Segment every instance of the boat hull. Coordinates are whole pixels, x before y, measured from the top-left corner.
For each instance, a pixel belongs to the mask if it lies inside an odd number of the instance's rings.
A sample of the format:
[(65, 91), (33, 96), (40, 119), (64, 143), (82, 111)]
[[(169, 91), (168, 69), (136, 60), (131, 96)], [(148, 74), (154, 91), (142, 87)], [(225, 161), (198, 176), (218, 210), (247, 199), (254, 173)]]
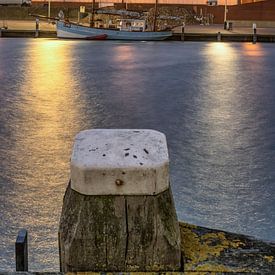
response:
[(154, 32), (137, 32), (123, 31), (107, 29), (99, 28), (92, 28), (78, 25), (74, 24), (69, 24), (59, 21), (56, 23), (57, 33), (57, 38), (78, 39), (99, 39), (100, 36), (102, 39), (113, 40), (126, 40), (145, 41), (164, 40), (172, 35), (172, 31)]

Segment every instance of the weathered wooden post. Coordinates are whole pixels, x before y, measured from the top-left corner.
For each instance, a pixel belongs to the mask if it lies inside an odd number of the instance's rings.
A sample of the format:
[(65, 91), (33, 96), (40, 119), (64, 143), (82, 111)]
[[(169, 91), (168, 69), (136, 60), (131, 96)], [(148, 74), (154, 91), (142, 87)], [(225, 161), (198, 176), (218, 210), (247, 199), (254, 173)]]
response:
[(184, 41), (185, 29), (185, 23), (184, 21), (181, 27), (181, 41)]
[(217, 41), (220, 42), (221, 42), (221, 32), (218, 32), (217, 35)]
[(25, 229), (21, 229), (18, 234), (15, 244), (15, 249), (16, 267), (16, 271), (28, 271), (28, 245), (27, 230)]
[(253, 32), (252, 43), (255, 44), (257, 43), (257, 28), (256, 23), (253, 23), (252, 29), (253, 27)]
[(169, 183), (169, 165), (168, 154), (165, 136), (159, 132), (151, 130), (110, 130), (97, 129), (80, 132), (77, 136), (75, 142), (71, 160), (71, 180), (67, 188), (64, 198), (59, 230), (59, 238), (61, 271), (177, 271), (182, 269), (181, 262), (180, 237), (178, 222)]
[(36, 18), (35, 22), (36, 22), (35, 36), (35, 38), (38, 38), (39, 36), (39, 18)]

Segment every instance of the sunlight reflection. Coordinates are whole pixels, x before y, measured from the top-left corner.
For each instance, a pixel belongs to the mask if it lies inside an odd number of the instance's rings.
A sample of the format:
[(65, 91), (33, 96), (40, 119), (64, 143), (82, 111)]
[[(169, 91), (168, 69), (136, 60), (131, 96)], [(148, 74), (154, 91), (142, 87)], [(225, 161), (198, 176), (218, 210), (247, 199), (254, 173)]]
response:
[[(64, 152), (69, 152), (73, 136), (79, 129), (79, 111), (77, 102), (77, 82), (73, 76), (70, 60), (71, 56), (73, 56), (71, 44), (53, 40), (45, 40), (38, 43), (32, 43), (29, 49), (28, 65), (25, 69), (25, 80), (21, 88), (22, 101), (19, 107), (21, 111), (22, 118), (24, 125), (18, 134), (17, 146), (17, 150), (22, 150), (19, 148), (25, 148), (25, 152), (30, 150), (30, 155), (23, 158), (16, 154), (18, 163), (26, 170), (26, 178), (29, 177), (30, 170), (35, 170), (36, 165), (41, 174), (38, 177), (45, 180), (50, 185), (56, 182), (48, 182), (47, 178), (49, 174), (54, 173), (55, 164), (58, 163), (68, 172), (69, 154)], [(45, 171), (43, 167), (52, 166), (53, 171)], [(36, 182), (29, 179), (27, 184), (36, 184)]]
[[(79, 92), (79, 85), (74, 74), (71, 62), (73, 55), (73, 42), (67, 41), (47, 40), (39, 39), (39, 41), (31, 42), (26, 45), (26, 53), (25, 63), (21, 64), (22, 72), (20, 76), (22, 76), (18, 99), (15, 104), (19, 115), (13, 120), (15, 143), (10, 153), (15, 169), (13, 178), (16, 183), (15, 188), (16, 195), (10, 199), (14, 207), (20, 210), (21, 215), (17, 217), (17, 221), (22, 227), (32, 230), (32, 240), (30, 248), (30, 256), (39, 254), (51, 247), (51, 253), (57, 254), (56, 238), (53, 234), (49, 237), (49, 232), (56, 232), (59, 214), (62, 202), (61, 197), (69, 177), (69, 159), (74, 135), (80, 130), (81, 105), (78, 100)], [(39, 262), (41, 266), (46, 265), (46, 259)], [(52, 262), (53, 266), (58, 266), (58, 260)], [(48, 236), (46, 243), (44, 235)]]

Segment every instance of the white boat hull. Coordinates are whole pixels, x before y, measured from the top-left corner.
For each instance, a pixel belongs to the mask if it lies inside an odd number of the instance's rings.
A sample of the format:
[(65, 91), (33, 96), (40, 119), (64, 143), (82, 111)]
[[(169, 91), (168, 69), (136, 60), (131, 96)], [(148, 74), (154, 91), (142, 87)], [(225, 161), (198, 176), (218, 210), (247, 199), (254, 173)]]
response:
[(144, 41), (163, 40), (173, 35), (171, 31), (153, 32), (139, 32), (123, 31), (107, 29), (99, 28), (92, 28), (78, 25), (74, 24), (68, 24), (61, 21), (56, 22), (57, 34), (57, 38), (78, 39), (96, 39), (119, 40), (129, 40)]

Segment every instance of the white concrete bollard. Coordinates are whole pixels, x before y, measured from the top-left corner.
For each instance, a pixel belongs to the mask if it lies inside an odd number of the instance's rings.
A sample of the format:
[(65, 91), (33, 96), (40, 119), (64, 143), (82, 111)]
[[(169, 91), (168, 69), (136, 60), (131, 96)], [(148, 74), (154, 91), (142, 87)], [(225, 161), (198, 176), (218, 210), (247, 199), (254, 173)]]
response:
[(169, 164), (168, 153), (165, 136), (159, 132), (151, 130), (112, 130), (97, 129), (80, 132), (77, 136), (75, 142), (71, 160), (71, 181), (67, 189), (64, 199), (59, 231), (59, 237), (61, 268), (62, 272), (75, 271), (177, 271), (182, 269), (181, 262), (180, 236), (178, 223), (169, 184)]

